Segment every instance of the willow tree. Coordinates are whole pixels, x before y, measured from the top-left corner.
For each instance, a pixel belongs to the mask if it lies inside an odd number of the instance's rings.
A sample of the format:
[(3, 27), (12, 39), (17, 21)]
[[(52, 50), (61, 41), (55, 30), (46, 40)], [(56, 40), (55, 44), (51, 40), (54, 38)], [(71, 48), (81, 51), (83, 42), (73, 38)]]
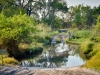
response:
[(18, 46), (20, 45), (18, 44), (22, 42), (25, 43), (31, 43), (31, 36), (32, 38), (31, 34), (32, 36), (36, 30), (35, 26), (35, 22), (32, 20), (34, 19), (32, 19), (28, 16), (24, 14), (24, 15), (19, 14), (21, 15), (15, 15), (12, 17), (6, 18), (8, 17), (6, 17), (2, 14), (0, 14), (0, 39), (2, 43), (0, 44), (1, 48), (5, 48), (7, 50), (8, 54), (8, 55), (12, 57), (12, 56), (16, 58), (19, 57), (21, 57), (22, 54)]

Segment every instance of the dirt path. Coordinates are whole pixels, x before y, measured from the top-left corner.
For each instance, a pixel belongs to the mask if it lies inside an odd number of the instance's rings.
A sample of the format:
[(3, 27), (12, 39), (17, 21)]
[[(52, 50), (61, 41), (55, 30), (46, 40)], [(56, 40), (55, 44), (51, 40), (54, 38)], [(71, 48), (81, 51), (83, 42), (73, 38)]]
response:
[(31, 69), (23, 67), (14, 67), (0, 66), (0, 75), (100, 75), (100, 73), (97, 72), (89, 69), (78, 67), (66, 68), (62, 68), (48, 69), (43, 69), (31, 68)]

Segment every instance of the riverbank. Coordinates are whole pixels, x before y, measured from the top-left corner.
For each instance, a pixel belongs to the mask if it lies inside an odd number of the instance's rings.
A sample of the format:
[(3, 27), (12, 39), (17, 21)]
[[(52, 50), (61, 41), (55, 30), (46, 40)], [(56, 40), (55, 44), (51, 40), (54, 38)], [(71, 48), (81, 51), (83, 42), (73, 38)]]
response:
[(17, 66), (10, 67), (8, 66), (0, 66), (0, 75), (100, 75), (100, 73), (96, 71), (85, 68), (81, 68), (80, 66), (78, 67), (64, 68), (52, 68), (54, 69), (50, 68), (51, 69), (47, 68), (42, 69), (40, 68), (29, 68)]
[[(80, 44), (80, 51), (83, 53), (82, 58), (86, 60), (87, 60), (85, 64), (84, 63), (84, 67), (94, 69), (98, 71), (100, 71), (100, 63), (99, 65), (100, 61), (100, 41), (96, 41), (99, 40), (97, 38), (95, 39), (93, 38), (96, 38), (91, 36), (90, 38), (88, 35), (86, 37), (85, 33), (81, 35), (85, 35), (85, 37), (80, 37), (81, 34), (79, 35), (78, 36), (76, 35), (75, 37), (77, 36), (78, 37), (79, 38), (72, 38), (70, 40), (66, 40), (67, 43), (73, 44), (77, 45), (75, 44)], [(83, 31), (78, 31), (81, 32), (83, 33)], [(92, 34), (92, 33), (91, 32), (91, 34)], [(95, 61), (94, 62), (94, 60), (95, 60)]]

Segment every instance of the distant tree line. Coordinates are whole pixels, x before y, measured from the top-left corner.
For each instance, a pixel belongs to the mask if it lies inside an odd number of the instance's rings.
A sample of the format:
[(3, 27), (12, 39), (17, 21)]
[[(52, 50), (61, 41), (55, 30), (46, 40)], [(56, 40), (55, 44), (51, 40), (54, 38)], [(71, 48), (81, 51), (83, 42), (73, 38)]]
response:
[(76, 7), (71, 6), (68, 11), (67, 16), (67, 22), (71, 22), (69, 23), (70, 25), (70, 27), (76, 27), (80, 29), (86, 28), (84, 29), (89, 28), (93, 27), (94, 24), (95, 26), (97, 18), (100, 14), (100, 5), (97, 7), (95, 7), (91, 8), (91, 7), (87, 5), (88, 6), (84, 6), (82, 3), (82, 5), (74, 6)]

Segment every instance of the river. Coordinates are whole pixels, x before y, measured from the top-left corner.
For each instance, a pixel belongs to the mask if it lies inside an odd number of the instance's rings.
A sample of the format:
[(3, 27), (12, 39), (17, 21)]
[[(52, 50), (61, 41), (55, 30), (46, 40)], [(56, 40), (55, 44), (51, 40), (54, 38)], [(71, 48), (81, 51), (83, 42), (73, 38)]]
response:
[(63, 42), (59, 43), (58, 43), (45, 46), (43, 51), (42, 54), (38, 55), (34, 57), (33, 55), (33, 57), (31, 56), (30, 58), (22, 60), (21, 62), (21, 66), (29, 67), (33, 67), (48, 68), (54, 68), (65, 67), (69, 67), (80, 66), (84, 64), (86, 62), (81, 58), (82, 56), (81, 55), (81, 51), (79, 49), (79, 45), (70, 45), (66, 43), (61, 43)]

